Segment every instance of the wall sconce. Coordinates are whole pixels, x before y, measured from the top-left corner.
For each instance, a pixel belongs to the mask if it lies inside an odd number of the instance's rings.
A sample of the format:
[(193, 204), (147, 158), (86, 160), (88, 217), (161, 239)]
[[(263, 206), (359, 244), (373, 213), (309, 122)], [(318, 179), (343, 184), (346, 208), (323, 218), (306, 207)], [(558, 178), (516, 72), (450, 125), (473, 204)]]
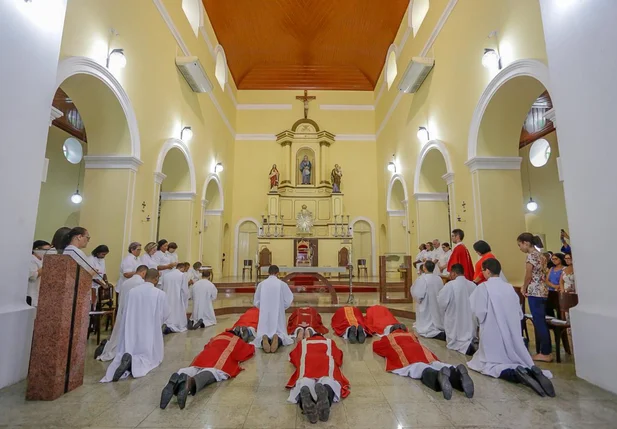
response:
[(219, 162), (215, 165), (214, 172), (217, 174), (223, 171), (224, 169), (223, 164)]
[(125, 68), (127, 61), (126, 57), (124, 53), (124, 49), (116, 48), (111, 51), (107, 57), (106, 66), (109, 69), (116, 69)]
[(501, 69), (501, 64), (500, 57), (498, 53), (495, 49), (485, 48), (484, 53), (482, 57), (482, 64), (484, 68), (491, 69)]
[(388, 171), (393, 172), (391, 173), (396, 173), (396, 165), (394, 161), (395, 161), (395, 156), (393, 153), (392, 157), (392, 161), (389, 162), (387, 166)]
[(181, 129), (181, 140), (187, 142), (191, 140), (193, 136), (192, 128), (188, 126)]
[(430, 139), (429, 130), (425, 127), (419, 127), (418, 129), (417, 136), (420, 142), (424, 144), (428, 142)]

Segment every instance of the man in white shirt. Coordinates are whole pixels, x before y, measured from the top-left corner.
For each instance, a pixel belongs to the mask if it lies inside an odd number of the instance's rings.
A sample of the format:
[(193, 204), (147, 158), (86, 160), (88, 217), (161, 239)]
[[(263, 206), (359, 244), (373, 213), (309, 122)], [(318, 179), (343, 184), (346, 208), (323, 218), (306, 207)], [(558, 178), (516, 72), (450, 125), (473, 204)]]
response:
[(287, 334), (285, 310), (290, 306), (293, 301), (293, 294), (287, 284), (278, 279), (279, 268), (275, 265), (271, 265), (268, 271), (269, 277), (258, 285), (254, 298), (254, 303), (255, 307), (259, 308), (259, 318), (256, 336), (254, 343), (255, 347), (261, 347), (267, 353), (274, 353), (282, 345), (286, 346), (293, 344), (293, 339)]
[(443, 277), (449, 276), (448, 267), (449, 260), (452, 253), (452, 250), (449, 243), (443, 243), (441, 247), (443, 251), (443, 255), (441, 256), (437, 265), (439, 269), (439, 275)]
[(190, 289), (189, 295), (193, 301), (193, 310), (191, 315), (192, 329), (205, 328), (205, 327), (214, 325), (217, 323), (212, 301), (216, 300), (218, 291), (215, 285), (208, 280), (211, 272), (203, 270), (202, 275), (202, 279), (193, 284), (193, 285)]
[(439, 239), (435, 239), (432, 241), (433, 249), (432, 256), (432, 260), (435, 264), (435, 271), (434, 269), (435, 274), (439, 275), (441, 274), (441, 270), (439, 266), (439, 262), (442, 257), (443, 257), (445, 253), (441, 246), (440, 241)]
[(443, 286), (443, 282), (440, 277), (434, 274), (434, 263), (431, 261), (426, 261), (423, 266), (423, 273), (411, 287), (411, 293), (415, 303), (416, 322), (414, 326), (419, 335), (428, 338), (433, 338), (446, 341), (446, 337), (443, 329), (443, 314), (439, 306), (437, 297)]
[(202, 278), (201, 269), (202, 265), (201, 262), (195, 262), (188, 272), (189, 278), (189, 285), (191, 285), (201, 280)]
[(170, 309), (170, 314), (168, 318), (165, 322), (163, 333), (168, 334), (172, 332), (185, 332), (187, 329), (186, 303), (188, 302), (188, 282), (184, 275), (187, 268), (185, 264), (178, 264), (178, 266), (172, 269), (164, 275), (161, 281), (161, 288), (166, 294)]
[(475, 324), (473, 320), (469, 298), (475, 289), (476, 284), (466, 279), (464, 275), (464, 270), (461, 264), (456, 264), (451, 267), (451, 276), (452, 280), (445, 285), (438, 295), (438, 302), (441, 309), (444, 313), (444, 326), (447, 344), (447, 348), (472, 356), (475, 352), (475, 348), (473, 342), (475, 331)]

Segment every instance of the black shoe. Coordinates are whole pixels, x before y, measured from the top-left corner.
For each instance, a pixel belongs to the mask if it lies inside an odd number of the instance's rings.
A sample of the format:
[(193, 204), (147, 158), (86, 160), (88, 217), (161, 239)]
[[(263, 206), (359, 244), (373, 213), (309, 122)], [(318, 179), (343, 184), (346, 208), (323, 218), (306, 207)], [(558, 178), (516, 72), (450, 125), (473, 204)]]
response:
[(474, 384), (468, 372), (467, 368), (464, 364), (460, 364), (455, 368), (460, 375), (460, 384), (462, 385), (462, 389), (465, 394), (466, 398), (473, 398), (474, 394)]
[(115, 372), (112, 380), (113, 382), (117, 382), (122, 376), (125, 372), (130, 370), (131, 367), (132, 357), (129, 353), (124, 353), (124, 354), (121, 359), (120, 365), (118, 367)]
[(196, 325), (194, 329), (203, 328), (205, 328), (205, 325), (202, 319), (199, 319), (199, 320)]
[(534, 365), (528, 371), (531, 375), (540, 385), (546, 394), (550, 397), (554, 397), (556, 396), (554, 388), (551, 381), (543, 374), (541, 369)]
[(316, 407), (318, 415), (320, 421), (324, 422), (328, 421), (329, 417), (330, 409), (330, 402), (328, 397), (328, 393), (324, 385), (320, 383), (316, 383), (315, 388), (317, 396)]
[(247, 343), (249, 342), (250, 334), (250, 332), (248, 328), (246, 327), (241, 327), (240, 330), (240, 336), (243, 341)]
[(365, 343), (366, 338), (366, 334), (362, 326), (358, 326), (357, 333), (358, 342), (361, 344)]
[(543, 397), (546, 395), (540, 384), (531, 376), (527, 369), (519, 365), (515, 370), (516, 377), (520, 383), (525, 385), (531, 388), (539, 395)]
[(348, 331), (348, 339), (350, 344), (356, 344), (358, 341), (358, 330), (356, 326), (351, 326)]
[(442, 391), (443, 396), (446, 400), (450, 400), (452, 396), (452, 386), (450, 382), (450, 367), (443, 367), (439, 371), (437, 379)]
[(108, 340), (104, 339), (106, 340), (102, 340), (95, 350), (94, 354), (94, 358), (95, 360), (103, 353), (105, 346), (108, 341)]
[(193, 322), (193, 321), (189, 319), (187, 322), (187, 328), (188, 330), (192, 330), (194, 329)]
[(173, 373), (170, 378), (167, 384), (163, 389), (161, 393), (160, 406), (161, 409), (165, 409), (171, 399), (177, 392), (178, 381), (180, 376), (178, 373)]
[(167, 335), (173, 332), (167, 325), (163, 325), (163, 335)]
[(300, 397), (301, 407), (304, 413), (312, 424), (317, 423), (318, 419), (318, 414), (316, 404), (313, 399), (309, 389), (307, 386), (303, 386), (300, 391)]
[(177, 399), (180, 409), (185, 409), (186, 402), (189, 392), (189, 388), (190, 388), (187, 375), (183, 373), (184, 374), (180, 374), (177, 386)]

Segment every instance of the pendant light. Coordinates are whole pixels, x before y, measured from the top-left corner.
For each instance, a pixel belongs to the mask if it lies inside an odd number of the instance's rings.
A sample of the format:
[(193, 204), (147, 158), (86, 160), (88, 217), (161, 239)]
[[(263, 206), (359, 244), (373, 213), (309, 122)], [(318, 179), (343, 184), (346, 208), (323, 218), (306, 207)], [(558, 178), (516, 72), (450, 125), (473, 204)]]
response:
[(79, 205), (83, 200), (83, 198), (79, 191), (79, 182), (81, 171), (81, 161), (78, 170), (78, 174), (77, 187), (75, 192), (70, 198), (71, 202), (74, 204)]
[(528, 162), (527, 167), (528, 184), (529, 194), (530, 198), (526, 205), (527, 210), (530, 212), (535, 212), (538, 208), (539, 207), (537, 202), (533, 200), (532, 195), (531, 189), (530, 168), (529, 164)]

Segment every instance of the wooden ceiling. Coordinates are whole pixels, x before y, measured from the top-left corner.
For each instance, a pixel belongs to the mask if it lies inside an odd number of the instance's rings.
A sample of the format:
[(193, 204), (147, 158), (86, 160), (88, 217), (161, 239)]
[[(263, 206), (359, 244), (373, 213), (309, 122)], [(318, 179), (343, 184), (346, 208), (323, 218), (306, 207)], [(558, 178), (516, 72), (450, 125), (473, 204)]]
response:
[(237, 87), (241, 89), (311, 89), (334, 90), (373, 90), (381, 72), (389, 46), (393, 42), (410, 0), (237, 0), (202, 0), (219, 42), (224, 48), (229, 68)]

